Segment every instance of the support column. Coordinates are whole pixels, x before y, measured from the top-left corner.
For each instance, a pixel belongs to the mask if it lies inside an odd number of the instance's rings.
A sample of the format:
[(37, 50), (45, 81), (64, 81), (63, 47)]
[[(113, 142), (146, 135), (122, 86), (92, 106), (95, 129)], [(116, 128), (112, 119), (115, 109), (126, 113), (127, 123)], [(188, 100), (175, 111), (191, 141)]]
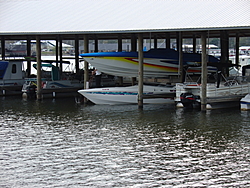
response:
[(61, 78), (63, 69), (62, 65), (63, 57), (62, 59), (63, 53), (62, 43), (62, 39), (63, 38), (59, 37), (59, 49), (60, 63), (60, 76)]
[[(237, 31), (236, 38), (236, 46), (235, 51), (236, 49), (235, 58), (235, 64), (238, 65), (239, 65), (239, 34)], [(239, 68), (238, 66), (237, 68)]]
[[(137, 41), (136, 38), (135, 34), (132, 34), (131, 37), (131, 50), (132, 52), (136, 52)], [(132, 85), (135, 85), (136, 79), (136, 77), (132, 77), (132, 81), (131, 79)]]
[(197, 36), (193, 35), (193, 49), (192, 49), (194, 54), (195, 52), (196, 54), (197, 49), (196, 48), (197, 42), (196, 41), (196, 37)]
[[(89, 69), (89, 65), (87, 61), (84, 61), (84, 89), (88, 89), (89, 74), (89, 70), (87, 69)], [(86, 35), (84, 35), (84, 53), (89, 53), (89, 43), (88, 36)]]
[(206, 41), (206, 33), (202, 33), (201, 39), (202, 47), (202, 69), (201, 86), (201, 110), (204, 111), (206, 110), (207, 99), (206, 94), (207, 96), (207, 58)]
[(154, 49), (157, 49), (157, 35), (154, 35)]
[(142, 34), (138, 34), (138, 54), (139, 64), (138, 81), (138, 106), (139, 108), (143, 108), (143, 70), (144, 72), (143, 67), (143, 38)]
[(57, 36), (56, 39), (56, 44), (55, 48), (56, 56), (56, 67), (58, 67), (59, 57), (58, 59), (59, 55), (59, 36)]
[[(118, 34), (118, 52), (122, 52), (122, 35), (120, 34)], [(119, 76), (118, 79), (119, 85), (122, 86), (123, 84), (123, 77)]]
[(118, 52), (122, 52), (122, 35), (120, 34), (118, 34)]
[(179, 54), (179, 77), (181, 82), (184, 82), (185, 79), (183, 67), (183, 58), (182, 43), (182, 34), (180, 31), (177, 36), (178, 36), (177, 39), (177, 43), (178, 47), (177, 47)]
[(78, 35), (75, 35), (75, 63), (76, 73), (78, 76), (79, 72), (79, 39)]
[(41, 80), (41, 49), (40, 36), (36, 36), (36, 53), (37, 69), (37, 100), (41, 100), (42, 99), (42, 95)]
[(165, 39), (165, 43), (166, 47), (165, 45), (166, 49), (170, 49), (170, 44), (171, 46), (170, 42), (171, 44), (170, 39), (170, 34), (168, 33), (166, 33)]
[[(228, 45), (229, 41), (229, 40), (227, 31), (222, 31), (220, 32), (221, 38), (220, 36), (221, 50), (221, 56), (220, 61), (223, 63), (227, 63), (229, 59), (229, 46), (228, 48), (229, 44)], [(222, 69), (222, 75), (223, 73), (226, 77), (228, 70), (225, 70), (225, 69), (226, 68)]]
[(135, 34), (132, 34), (131, 39), (131, 51), (134, 52), (136, 51), (136, 47), (137, 43)]
[(5, 39), (3, 35), (1, 38), (1, 54), (2, 60), (5, 60)]
[[(24, 76), (29, 77), (30, 77), (31, 71), (31, 59), (29, 58), (27, 60), (27, 64), (26, 75)], [(27, 37), (27, 56), (30, 57), (31, 55), (31, 41), (30, 37)]]
[(98, 48), (98, 39), (96, 35), (95, 38), (94, 42), (95, 40), (94, 45), (94, 52), (98, 52), (99, 51)]

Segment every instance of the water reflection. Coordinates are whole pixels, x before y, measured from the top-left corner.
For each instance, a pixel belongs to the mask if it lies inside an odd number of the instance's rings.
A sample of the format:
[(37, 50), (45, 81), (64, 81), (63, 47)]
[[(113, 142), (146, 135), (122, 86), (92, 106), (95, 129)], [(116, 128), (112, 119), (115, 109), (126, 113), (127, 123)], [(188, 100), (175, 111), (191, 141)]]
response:
[(206, 113), (195, 110), (187, 111), (183, 109), (177, 109), (172, 105), (145, 105), (143, 110), (138, 110), (137, 105), (109, 106), (88, 105), (84, 106), (76, 105), (73, 99), (45, 100), (40, 102), (34, 101), (25, 101), (14, 98), (10, 100), (6, 98), (1, 100), (0, 135), (1, 151), (0, 155), (1, 161), (1, 187), (162, 187), (245, 187), (249, 185), (249, 168), (250, 164), (249, 157), (250, 150), (249, 123), (249, 112), (242, 112), (238, 109), (219, 110), (207, 111)]

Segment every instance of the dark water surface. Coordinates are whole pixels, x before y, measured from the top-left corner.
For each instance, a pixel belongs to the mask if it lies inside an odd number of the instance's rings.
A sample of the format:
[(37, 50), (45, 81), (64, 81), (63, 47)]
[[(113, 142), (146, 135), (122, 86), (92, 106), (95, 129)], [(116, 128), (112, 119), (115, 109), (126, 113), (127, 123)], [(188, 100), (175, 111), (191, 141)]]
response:
[(18, 98), (7, 97), (0, 99), (0, 144), (1, 148), (0, 155), (0, 187), (12, 187), (17, 188), (22, 187), (105, 187), (250, 187), (250, 112), (241, 111), (237, 108), (202, 112), (195, 110), (186, 111), (182, 109), (177, 109), (172, 105), (145, 105), (143, 110), (138, 110), (137, 105), (110, 106), (90, 105), (86, 106), (76, 105), (74, 99), (48, 99), (40, 102), (34, 101), (24, 101)]

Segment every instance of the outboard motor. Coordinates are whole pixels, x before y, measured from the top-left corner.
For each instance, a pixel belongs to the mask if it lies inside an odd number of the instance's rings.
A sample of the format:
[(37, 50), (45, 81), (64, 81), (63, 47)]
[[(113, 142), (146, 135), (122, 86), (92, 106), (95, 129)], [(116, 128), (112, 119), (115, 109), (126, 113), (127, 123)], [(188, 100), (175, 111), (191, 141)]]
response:
[(26, 90), (28, 91), (26, 91), (28, 98), (35, 99), (36, 97), (36, 86), (35, 85), (31, 85), (29, 86), (28, 86)]
[(180, 96), (181, 101), (184, 107), (187, 108), (193, 108), (194, 103), (195, 105), (196, 100), (196, 96), (191, 93), (182, 93)]

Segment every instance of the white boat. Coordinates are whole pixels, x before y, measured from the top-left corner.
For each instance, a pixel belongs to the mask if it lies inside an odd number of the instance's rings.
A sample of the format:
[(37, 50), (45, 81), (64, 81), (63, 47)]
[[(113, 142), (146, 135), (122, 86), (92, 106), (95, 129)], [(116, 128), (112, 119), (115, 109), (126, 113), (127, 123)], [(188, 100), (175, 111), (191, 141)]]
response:
[[(242, 76), (236, 76), (225, 78), (219, 70), (216, 75), (214, 75), (216, 79), (214, 83), (207, 83), (206, 90), (206, 108), (209, 109), (223, 108), (228, 107), (239, 106), (241, 97), (242, 98), (250, 92), (250, 66), (248, 65), (242, 67)], [(182, 107), (193, 108), (200, 107), (201, 103), (202, 89), (202, 84), (195, 82), (186, 82), (182, 83), (176, 83), (176, 96), (175, 100), (177, 104), (177, 107)], [(220, 70), (224, 67), (229, 67), (234, 66), (226, 63), (225, 63), (218, 63), (218, 69)]]
[(245, 97), (240, 100), (241, 110), (250, 110), (250, 94), (247, 94)]
[[(247, 55), (243, 54), (245, 55), (240, 55), (239, 58), (239, 63), (240, 67), (238, 68), (234, 67), (230, 68), (230, 74), (233, 75), (241, 75), (243, 70), (242, 69), (244, 66), (249, 65), (250, 65), (250, 55)], [(231, 60), (234, 65), (236, 62), (236, 58), (235, 56), (231, 56), (230, 55), (229, 60)]]
[[(243, 83), (239, 84), (235, 81), (227, 81), (229, 82), (224, 82), (220, 84), (219, 88), (218, 88), (216, 83), (211, 83), (207, 84), (206, 90), (207, 104), (206, 108), (208, 109), (212, 109), (230, 107), (239, 105), (239, 103), (240, 99), (250, 92), (250, 83)], [(181, 106), (191, 108), (200, 107), (201, 97), (201, 84), (193, 83), (179, 83), (177, 84), (176, 85), (176, 96), (175, 100), (177, 103), (181, 103), (182, 105), (178, 104), (179, 108)]]
[[(79, 90), (78, 92), (85, 97), (95, 104), (105, 104), (109, 105), (126, 104), (138, 104), (138, 87), (136, 84), (135, 86), (121, 87), (100, 88), (88, 89)], [(143, 102), (145, 104), (155, 104), (174, 103), (173, 98), (175, 95), (175, 86), (156, 86), (144, 85), (143, 88), (143, 93), (144, 97)]]
[[(98, 53), (87, 53), (79, 55), (85, 60), (100, 71), (110, 75), (125, 77), (138, 77), (138, 66), (139, 62), (138, 57), (138, 52), (100, 52)], [(144, 63), (144, 77), (165, 77), (171, 75), (179, 75), (179, 53), (172, 49), (152, 49), (143, 53)], [(183, 66), (186, 67), (192, 65), (197, 65), (189, 69), (189, 73), (197, 74), (201, 73), (200, 65), (201, 61), (201, 54), (195, 53), (183, 53)], [(215, 63), (219, 62), (219, 59), (209, 55), (208, 62)], [(216, 68), (212, 67), (208, 67), (208, 71), (216, 71)]]
[[(80, 80), (74, 78), (74, 76), (69, 73), (67, 73), (63, 72), (61, 76), (60, 73), (59, 68), (55, 66), (50, 63), (43, 63), (42, 62), (41, 67), (50, 69), (48, 70), (50, 71), (46, 70), (47, 71), (42, 70), (42, 84), (41, 82), (42, 90), (41, 89), (43, 98), (50, 98), (59, 97), (72, 96), (76, 95), (78, 90), (83, 88), (84, 86), (83, 82)], [(36, 97), (37, 79), (38, 78), (26, 78), (22, 88), (23, 96), (23, 97), (34, 98)], [(32, 65), (36, 68), (36, 64)]]
[(0, 61), (0, 96), (13, 95), (21, 94), (21, 88), (25, 81), (24, 76), (25, 78), (25, 73), (22, 69), (23, 62), (21, 61), (15, 61), (11, 60), (13, 61)]

